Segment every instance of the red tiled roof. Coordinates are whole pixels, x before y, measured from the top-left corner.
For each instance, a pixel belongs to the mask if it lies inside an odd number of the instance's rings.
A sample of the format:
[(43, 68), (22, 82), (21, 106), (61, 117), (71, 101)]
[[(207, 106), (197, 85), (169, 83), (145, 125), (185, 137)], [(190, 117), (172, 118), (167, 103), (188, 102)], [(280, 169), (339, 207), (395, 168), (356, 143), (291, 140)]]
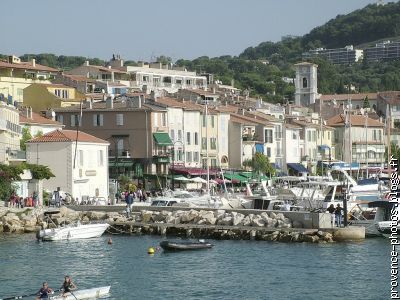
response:
[(170, 107), (176, 107), (181, 108), (187, 110), (193, 110), (202, 111), (203, 109), (203, 107), (201, 105), (195, 104), (189, 101), (179, 101), (176, 99), (175, 99), (168, 97), (159, 97), (161, 98), (157, 98), (156, 102), (167, 106)]
[[(340, 126), (344, 126), (346, 118), (344, 114), (339, 114), (327, 120), (327, 125), (335, 127)], [(353, 126), (365, 126), (366, 121), (366, 117), (361, 115), (351, 115), (350, 118), (352, 127)], [(367, 118), (367, 126), (374, 127), (384, 127), (384, 124), (376, 120), (369, 118)]]
[(388, 92), (383, 92), (378, 94), (379, 98), (380, 98), (387, 103), (391, 105), (396, 105), (400, 104), (400, 91), (392, 91)]
[(20, 111), (19, 116), (19, 120), (20, 124), (33, 124), (48, 125), (63, 126), (62, 124), (58, 122), (44, 117), (37, 113), (33, 112), (32, 113), (32, 118), (27, 118), (27, 117), (25, 113), (26, 112)]
[(116, 69), (106, 67), (102, 66), (93, 65), (89, 65), (88, 67), (92, 67), (102, 71), (104, 72), (108, 72), (121, 73), (126, 74), (127, 72)]
[(32, 65), (32, 62), (11, 63), (9, 63), (4, 61), (0, 61), (0, 68), (6, 68), (21, 69), (34, 70), (39, 71), (58, 72), (58, 70), (53, 68), (35, 63), (35, 66)]
[(88, 134), (81, 131), (78, 131), (78, 139), (77, 137), (77, 132), (73, 130), (56, 130), (39, 137), (35, 138), (27, 142), (31, 143), (35, 143), (56, 142), (74, 142), (78, 140), (78, 142), (99, 143), (104, 144), (108, 144), (108, 142), (99, 138), (96, 137)]
[(81, 75), (77, 75), (63, 74), (62, 76), (66, 78), (68, 78), (74, 81), (81, 82), (92, 82), (92, 83), (96, 82), (96, 80), (91, 78), (87, 78), (86, 76)]
[(325, 95), (321, 95), (320, 99), (323, 101), (327, 101), (335, 99), (335, 100), (340, 101), (345, 101), (349, 99), (354, 100), (364, 100), (366, 96), (370, 100), (372, 100), (377, 98), (377, 93), (360, 93), (358, 94), (339, 94)]

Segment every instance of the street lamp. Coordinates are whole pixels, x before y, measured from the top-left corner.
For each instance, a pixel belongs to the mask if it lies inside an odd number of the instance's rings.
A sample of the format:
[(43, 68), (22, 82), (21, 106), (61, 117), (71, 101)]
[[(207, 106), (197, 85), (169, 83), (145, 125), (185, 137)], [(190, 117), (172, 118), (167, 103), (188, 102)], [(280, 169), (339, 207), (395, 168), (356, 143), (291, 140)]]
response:
[[(182, 141), (180, 140), (173, 142), (172, 153), (172, 166), (174, 169), (175, 161), (175, 145), (180, 143), (182, 146), (183, 149), (184, 145)], [(171, 180), (172, 190), (175, 190), (174, 185), (174, 176), (170, 171), (172, 178), (171, 176)]]

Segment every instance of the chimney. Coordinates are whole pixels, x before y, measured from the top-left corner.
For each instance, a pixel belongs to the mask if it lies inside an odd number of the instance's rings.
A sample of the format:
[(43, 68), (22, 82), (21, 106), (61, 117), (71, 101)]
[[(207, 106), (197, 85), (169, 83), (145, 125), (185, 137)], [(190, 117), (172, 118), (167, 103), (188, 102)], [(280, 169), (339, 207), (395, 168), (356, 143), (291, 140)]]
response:
[(34, 59), (31, 60), (32, 66), (32, 67), (36, 67), (36, 60)]
[(113, 109), (113, 101), (112, 97), (108, 97), (106, 100), (106, 108), (109, 109)]

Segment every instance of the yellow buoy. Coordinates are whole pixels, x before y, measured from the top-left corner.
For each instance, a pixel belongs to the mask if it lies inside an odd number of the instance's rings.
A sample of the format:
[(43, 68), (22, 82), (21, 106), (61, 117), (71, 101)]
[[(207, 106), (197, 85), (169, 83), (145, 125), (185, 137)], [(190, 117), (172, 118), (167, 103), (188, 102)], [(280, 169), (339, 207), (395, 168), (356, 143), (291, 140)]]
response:
[(154, 254), (155, 253), (155, 249), (153, 247), (149, 247), (148, 250), (148, 254)]

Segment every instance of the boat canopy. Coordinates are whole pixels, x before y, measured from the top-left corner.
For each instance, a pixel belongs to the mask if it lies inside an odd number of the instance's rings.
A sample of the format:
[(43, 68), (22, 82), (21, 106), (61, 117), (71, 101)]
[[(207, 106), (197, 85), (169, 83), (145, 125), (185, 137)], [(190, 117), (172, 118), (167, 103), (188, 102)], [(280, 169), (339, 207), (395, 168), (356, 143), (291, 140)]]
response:
[(300, 173), (309, 173), (309, 172), (302, 164), (298, 163), (289, 163), (287, 164), (288, 168), (292, 169), (297, 172)]
[(390, 209), (394, 206), (395, 202), (391, 202), (382, 200), (380, 201), (372, 201), (368, 203), (368, 205), (370, 208), (373, 207), (380, 207), (388, 209)]

